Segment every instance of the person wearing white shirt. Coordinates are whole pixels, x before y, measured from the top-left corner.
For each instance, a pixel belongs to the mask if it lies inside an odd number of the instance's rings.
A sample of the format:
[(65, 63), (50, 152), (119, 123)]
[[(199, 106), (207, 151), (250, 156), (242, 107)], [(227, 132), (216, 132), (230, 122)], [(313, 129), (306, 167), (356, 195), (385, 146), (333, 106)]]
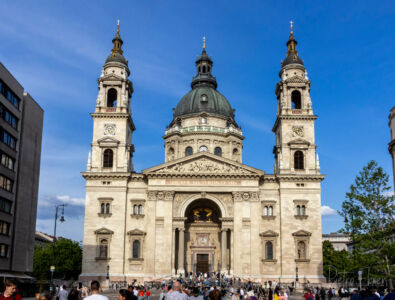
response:
[(98, 281), (94, 280), (91, 284), (91, 295), (85, 298), (84, 300), (109, 300), (106, 296), (100, 295), (99, 290), (100, 292), (100, 284)]

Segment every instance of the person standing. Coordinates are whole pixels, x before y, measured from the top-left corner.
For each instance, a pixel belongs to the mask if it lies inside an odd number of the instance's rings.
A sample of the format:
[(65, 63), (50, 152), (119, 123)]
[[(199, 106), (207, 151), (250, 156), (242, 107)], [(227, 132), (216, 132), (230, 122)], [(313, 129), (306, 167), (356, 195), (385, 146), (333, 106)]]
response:
[(58, 294), (59, 300), (67, 300), (68, 295), (68, 291), (66, 290), (66, 286), (64, 285), (63, 284), (60, 288), (60, 290)]
[(109, 300), (107, 297), (100, 294), (100, 283), (97, 281), (95, 280), (91, 282), (91, 295), (85, 298), (84, 300)]
[(17, 283), (15, 280), (11, 279), (7, 279), (5, 283), (5, 289), (1, 295), (0, 298), (0, 300), (20, 300), (22, 299), (21, 295), (17, 293)]

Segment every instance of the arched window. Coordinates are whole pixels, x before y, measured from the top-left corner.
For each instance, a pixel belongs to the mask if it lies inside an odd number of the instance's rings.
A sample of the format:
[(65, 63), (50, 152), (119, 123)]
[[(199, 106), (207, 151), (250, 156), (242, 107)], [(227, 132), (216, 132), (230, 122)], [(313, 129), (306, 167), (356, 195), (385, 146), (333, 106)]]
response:
[(99, 256), (101, 258), (107, 258), (108, 256), (108, 241), (105, 239), (104, 239), (100, 241)]
[(269, 216), (273, 216), (273, 208), (274, 207), (270, 206), (268, 208), (268, 214)]
[(222, 156), (222, 149), (220, 147), (216, 147), (214, 150), (214, 154), (218, 156)]
[(297, 245), (297, 251), (298, 259), (306, 259), (306, 247), (305, 242), (301, 241), (299, 241)]
[(295, 90), (296, 91), (293, 91), (291, 95), (292, 109), (301, 109), (301, 93), (299, 91)]
[(297, 205), (296, 210), (296, 215), (300, 215), (301, 211), (300, 205)]
[(192, 147), (188, 146), (187, 148), (186, 146), (185, 152), (185, 156), (188, 156), (193, 154), (193, 150)]
[(304, 204), (301, 208), (301, 215), (303, 215), (304, 217), (305, 213), (305, 206)]
[(108, 202), (106, 205), (106, 214), (109, 214), (110, 212), (110, 205)]
[(117, 105), (117, 93), (116, 89), (112, 88), (109, 91), (108, 89), (107, 98), (107, 107), (116, 107)]
[(206, 73), (206, 66), (203, 66), (203, 73)]
[(139, 240), (135, 240), (134, 242), (133, 240), (132, 251), (132, 258), (140, 258), (140, 242)]
[(267, 243), (266, 241), (265, 248), (265, 256), (267, 260), (272, 260), (273, 258), (273, 243), (269, 241)]
[(208, 152), (208, 150), (207, 146), (203, 145), (199, 147), (199, 152)]
[(113, 151), (111, 149), (107, 149), (104, 151), (103, 160), (103, 167), (105, 168), (109, 168), (113, 167)]
[(102, 202), (101, 207), (100, 213), (103, 214), (105, 213), (105, 204), (103, 203)]
[(143, 214), (143, 207), (144, 206), (140, 205), (138, 207), (138, 214), (141, 215)]
[(302, 151), (296, 151), (294, 154), (294, 169), (304, 169), (304, 156)]
[(268, 216), (268, 207), (266, 206), (264, 206), (264, 216)]
[(136, 215), (138, 214), (138, 205), (134, 205), (133, 208), (133, 214)]

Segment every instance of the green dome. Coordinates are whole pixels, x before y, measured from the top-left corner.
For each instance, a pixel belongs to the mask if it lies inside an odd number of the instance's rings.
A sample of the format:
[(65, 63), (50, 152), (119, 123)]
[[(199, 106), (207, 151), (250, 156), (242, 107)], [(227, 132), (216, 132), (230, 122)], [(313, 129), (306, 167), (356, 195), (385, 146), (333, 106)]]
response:
[(105, 63), (113, 62), (117, 62), (122, 63), (126, 65), (128, 65), (128, 64), (125, 58), (122, 54), (115, 52), (111, 54), (107, 57)]
[(206, 112), (210, 114), (214, 114), (228, 118), (234, 119), (234, 111), (229, 103), (225, 97), (215, 89), (209, 86), (198, 86), (194, 88), (181, 99), (178, 104), (174, 111), (174, 118), (181, 116), (189, 115), (194, 114), (198, 114), (202, 112)]

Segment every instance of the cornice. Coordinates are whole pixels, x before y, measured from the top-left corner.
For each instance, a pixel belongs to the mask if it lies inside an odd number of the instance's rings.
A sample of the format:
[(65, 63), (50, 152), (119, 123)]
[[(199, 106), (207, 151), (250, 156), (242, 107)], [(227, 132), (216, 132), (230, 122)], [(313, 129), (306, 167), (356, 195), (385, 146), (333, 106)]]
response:
[(317, 175), (313, 174), (277, 174), (275, 178), (279, 181), (295, 181), (293, 182), (300, 181), (316, 181), (320, 182), (327, 176), (322, 174)]
[(234, 132), (223, 133), (217, 132), (207, 132), (203, 131), (197, 132), (185, 132), (183, 133), (179, 132), (175, 131), (177, 132), (172, 132), (166, 135), (166, 134), (162, 136), (163, 139), (167, 139), (173, 136), (178, 136), (183, 137), (181, 136), (200, 135), (210, 135), (226, 137), (232, 136), (244, 141), (245, 137)]
[(149, 173), (145, 175), (150, 179), (157, 178), (178, 178), (176, 179), (185, 178), (218, 178), (225, 179), (223, 178), (242, 179), (256, 179), (258, 180), (261, 176), (262, 175), (256, 174), (229, 174), (223, 173), (223, 174), (201, 173), (194, 173), (190, 174), (182, 173), (178, 174), (170, 173), (159, 173), (161, 174), (153, 173)]
[(136, 128), (130, 114), (128, 113), (123, 113), (105, 112), (101, 112), (99, 113), (91, 113), (89, 114), (93, 117), (91, 118), (108, 118), (127, 119), (131, 125), (132, 129), (133, 132), (134, 130), (135, 132)]
[(132, 178), (132, 173), (128, 172), (85, 172), (81, 172), (82, 176), (86, 179), (127, 179)]
[(319, 117), (316, 115), (278, 115), (274, 125), (272, 129), (273, 132), (275, 132), (281, 120), (311, 120), (313, 121), (317, 119)]

